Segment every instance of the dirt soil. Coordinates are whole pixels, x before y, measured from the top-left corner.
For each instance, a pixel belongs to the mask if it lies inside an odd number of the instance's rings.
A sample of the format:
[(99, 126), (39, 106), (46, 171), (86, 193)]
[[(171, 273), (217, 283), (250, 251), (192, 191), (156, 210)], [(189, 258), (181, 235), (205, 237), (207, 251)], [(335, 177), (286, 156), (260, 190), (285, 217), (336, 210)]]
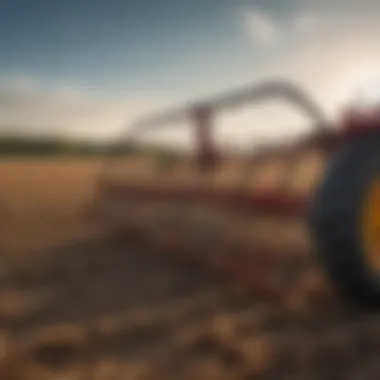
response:
[[(55, 160), (47, 162), (27, 161), (4, 162), (0, 166), (1, 189), (0, 194), (0, 380), (224, 380), (283, 379), (293, 380), (336, 379), (380, 379), (380, 318), (378, 314), (350, 309), (334, 296), (315, 266), (296, 274), (292, 285), (283, 290), (282, 298), (274, 300), (228, 283), (195, 266), (127, 244), (119, 239), (104, 236), (105, 229), (90, 224), (85, 212), (95, 196), (100, 162), (73, 160)], [(250, 238), (255, 228), (231, 217), (226, 225), (227, 231), (248, 230)], [(232, 178), (220, 172), (220, 184), (231, 184)], [(279, 236), (270, 227), (269, 239), (276, 242)], [(205, 210), (196, 218), (215, 215)], [(298, 239), (297, 227), (289, 240)], [(230, 175), (236, 175), (236, 168), (231, 168)]]
[(129, 247), (117, 240), (111, 238), (77, 244), (41, 254), (45, 259), (35, 261), (2, 273), (0, 281), (0, 320), (2, 332), (0, 379), (8, 380), (81, 379), (195, 379), (380, 379), (380, 318), (376, 315), (352, 310), (336, 301), (314, 307), (310, 306), (293, 310), (282, 304), (256, 299), (254, 295), (225, 283), (198, 268), (182, 264), (173, 260)]

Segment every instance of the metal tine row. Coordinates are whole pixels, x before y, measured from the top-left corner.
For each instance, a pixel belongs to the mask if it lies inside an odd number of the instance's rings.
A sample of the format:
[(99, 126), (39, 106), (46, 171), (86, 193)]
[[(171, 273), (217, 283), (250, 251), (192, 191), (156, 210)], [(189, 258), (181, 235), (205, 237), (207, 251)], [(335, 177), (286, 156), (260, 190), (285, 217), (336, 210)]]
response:
[(166, 243), (164, 239), (178, 240), (182, 246), (188, 246), (195, 256), (196, 251), (206, 251), (216, 246), (234, 246), (238, 249), (245, 249), (248, 255), (263, 251), (270, 251), (278, 258), (284, 256), (286, 251), (293, 251), (293, 256), (301, 258), (311, 250), (304, 224), (299, 220), (282, 220), (272, 216), (262, 217), (264, 216), (245, 215), (232, 211), (222, 210), (201, 204), (177, 204), (161, 202), (145, 202), (141, 204), (130, 204), (129, 214), (125, 214), (124, 226), (130, 225), (134, 223), (142, 226), (146, 231), (147, 241), (151, 241), (152, 246)]
[[(242, 182), (236, 185), (236, 181), (242, 174), (241, 163), (231, 162), (218, 170), (211, 176), (207, 178), (195, 175), (197, 170), (192, 173), (185, 169), (183, 165), (176, 165), (176, 175), (161, 175), (157, 180), (162, 184), (166, 183), (168, 185), (176, 181), (184, 181), (185, 183), (194, 184), (194, 181), (197, 177), (203, 179), (203, 184), (215, 186), (217, 188), (225, 186), (242, 186)], [(164, 219), (166, 218), (167, 210), (171, 208), (171, 202), (139, 202), (139, 206), (133, 203), (134, 212), (132, 212), (131, 205), (128, 206), (128, 211), (121, 205), (128, 201), (128, 194), (123, 194), (122, 199), (109, 199), (115, 204), (110, 208), (115, 210), (121, 217), (138, 213), (132, 218), (149, 220), (151, 214), (157, 213)], [(261, 168), (255, 168), (244, 176), (246, 182), (245, 187), (252, 189), (259, 187), (263, 190), (276, 188), (278, 184), (278, 176), (274, 175), (267, 167), (262, 166)], [(293, 173), (293, 181), (298, 183), (298, 189), (305, 189), (309, 190), (312, 185), (315, 176), (311, 175), (316, 171), (305, 159)], [(207, 205), (194, 203), (185, 205), (183, 202), (176, 205), (181, 211), (181, 221), (189, 217), (182, 212), (185, 206), (196, 209), (190, 213), (194, 214), (198, 213), (203, 209), (207, 210)], [(264, 223), (262, 214), (260, 216), (260, 227), (255, 229), (262, 231)], [(130, 177), (128, 172), (128, 181), (135, 182), (137, 178)], [(141, 178), (145, 177), (145, 173), (137, 175)], [(254, 239), (260, 242), (260, 235)], [(277, 174), (281, 174), (281, 170), (277, 169)], [(185, 164), (191, 168), (190, 163)], [(157, 210), (158, 205), (160, 205), (159, 212)], [(314, 164), (319, 163), (315, 159)], [(211, 214), (217, 212), (214, 209)], [(259, 235), (264, 233), (260, 231)], [(262, 174), (260, 177), (260, 170)]]
[[(128, 199), (128, 193), (123, 193), (120, 198), (110, 197), (110, 201), (113, 205), (107, 208), (122, 234), (128, 234), (129, 241), (133, 241), (156, 252), (170, 254), (184, 261), (200, 264), (244, 284), (278, 291), (295, 273), (311, 263), (311, 246), (304, 224), (300, 218), (256, 212), (223, 208), (197, 200), (188, 201), (160, 200), (140, 200)], [(160, 169), (154, 161), (138, 158), (117, 168), (116, 179), (139, 184), (154, 184), (158, 186), (172, 186), (178, 184), (189, 186), (204, 186), (220, 188), (252, 189), (303, 192), (309, 192), (323, 164), (323, 158), (316, 152), (300, 150), (290, 155), (259, 161), (226, 160), (214, 171), (207, 175), (201, 174), (189, 159)]]
[[(269, 219), (264, 227), (262, 220), (242, 220), (231, 215), (217, 215), (208, 209), (209, 214), (205, 213), (203, 218), (199, 219), (200, 215), (189, 223), (189, 219), (180, 213), (169, 223), (166, 230), (152, 226), (146, 229), (147, 236), (144, 242), (149, 244), (152, 250), (172, 255), (186, 262), (196, 263), (250, 286), (259, 286), (263, 289), (265, 281), (271, 281), (271, 286), (283, 284), (284, 281), (288, 281), (292, 275), (306, 266), (310, 263), (310, 256), (307, 252), (308, 248), (303, 231), (299, 229), (299, 225), (293, 224), (293, 237), (288, 224), (286, 226)], [(178, 223), (181, 218), (186, 221), (182, 226)], [(206, 216), (214, 214), (214, 220), (211, 218)]]

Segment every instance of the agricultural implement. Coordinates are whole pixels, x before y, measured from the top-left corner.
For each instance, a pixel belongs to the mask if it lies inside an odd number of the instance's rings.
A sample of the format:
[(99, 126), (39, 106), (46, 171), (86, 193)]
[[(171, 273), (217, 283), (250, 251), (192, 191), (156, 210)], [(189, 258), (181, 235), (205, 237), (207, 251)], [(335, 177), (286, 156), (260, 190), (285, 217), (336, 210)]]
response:
[[(336, 289), (349, 300), (375, 306), (380, 304), (380, 103), (364, 103), (364, 98), (348, 107), (336, 126), (328, 122), (320, 110), (301, 89), (288, 82), (273, 81), (136, 121), (128, 130), (126, 137), (119, 140), (112, 156), (101, 174), (99, 205), (103, 217), (129, 241), (159, 253), (170, 254), (192, 263), (199, 263), (227, 277), (253, 287), (261, 287), (274, 294), (281, 291), (295, 272), (306, 270), (315, 257)], [(213, 139), (215, 115), (221, 111), (232, 110), (250, 103), (261, 102), (272, 98), (283, 100), (297, 107), (312, 120), (313, 130), (290, 143), (284, 143), (255, 150), (243, 157), (218, 151)], [(167, 156), (159, 159), (140, 152), (131, 153), (136, 136), (180, 122), (188, 117), (191, 121), (196, 148), (196, 154), (178, 157)]]

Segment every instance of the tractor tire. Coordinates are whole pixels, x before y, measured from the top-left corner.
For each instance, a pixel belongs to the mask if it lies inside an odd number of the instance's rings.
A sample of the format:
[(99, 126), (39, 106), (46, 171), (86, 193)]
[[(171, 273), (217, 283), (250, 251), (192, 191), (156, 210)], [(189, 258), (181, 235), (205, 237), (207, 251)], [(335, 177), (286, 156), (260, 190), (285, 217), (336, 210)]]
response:
[[(322, 179), (313, 196), (309, 216), (309, 225), (311, 232), (311, 236), (317, 249), (317, 254), (328, 279), (337, 292), (348, 302), (357, 305), (373, 308), (380, 308), (380, 217), (371, 218), (376, 222), (369, 222), (366, 218), (366, 212), (380, 214), (380, 133), (364, 136), (356, 140), (346, 143), (332, 158)], [(377, 201), (371, 203), (369, 195), (371, 190), (377, 189)], [(368, 243), (368, 231), (376, 231), (372, 234), (374, 243), (371, 247)]]

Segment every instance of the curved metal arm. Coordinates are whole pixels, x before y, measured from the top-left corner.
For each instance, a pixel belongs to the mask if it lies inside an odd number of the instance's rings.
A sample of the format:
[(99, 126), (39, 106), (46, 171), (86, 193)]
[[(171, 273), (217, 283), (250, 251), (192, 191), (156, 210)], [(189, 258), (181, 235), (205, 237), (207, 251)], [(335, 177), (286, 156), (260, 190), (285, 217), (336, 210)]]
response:
[(276, 98), (283, 99), (298, 106), (301, 110), (315, 122), (317, 128), (324, 130), (327, 123), (326, 119), (320, 107), (314, 102), (310, 98), (299, 86), (284, 80), (275, 80), (266, 82), (219, 96), (199, 102), (191, 104), (151, 116), (141, 118), (132, 124), (127, 132), (127, 136), (132, 137), (138, 133), (157, 128), (178, 122), (193, 116), (194, 111), (201, 107), (210, 109), (212, 113), (222, 110), (234, 109), (250, 102), (267, 100), (269, 98)]

